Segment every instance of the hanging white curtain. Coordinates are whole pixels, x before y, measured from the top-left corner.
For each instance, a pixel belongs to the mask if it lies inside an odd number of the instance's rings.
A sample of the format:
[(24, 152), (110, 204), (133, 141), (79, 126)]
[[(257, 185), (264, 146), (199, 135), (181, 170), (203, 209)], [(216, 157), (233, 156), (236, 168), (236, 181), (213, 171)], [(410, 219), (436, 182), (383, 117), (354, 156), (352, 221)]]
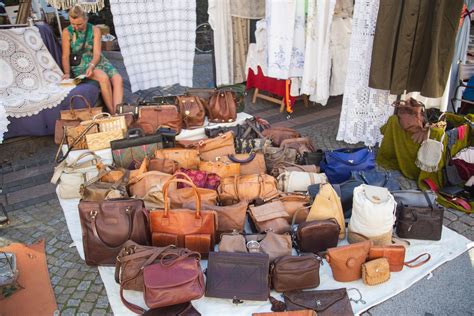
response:
[(350, 49), (344, 94), (338, 132), (337, 136), (337, 140), (349, 143), (355, 143), (362, 142), (366, 145), (372, 146), (381, 141), (380, 127), (386, 122), (388, 118), (393, 112), (391, 105), (396, 98), (395, 96), (391, 96), (388, 91), (369, 88), (368, 84), (371, 61), (373, 41), (379, 5), (379, 1), (369, 0), (359, 0), (355, 2)]
[(55, 8), (59, 10), (67, 10), (77, 4), (80, 4), (86, 12), (91, 12), (95, 13), (103, 9), (105, 5), (104, 4), (104, 0), (47, 0), (48, 3)]

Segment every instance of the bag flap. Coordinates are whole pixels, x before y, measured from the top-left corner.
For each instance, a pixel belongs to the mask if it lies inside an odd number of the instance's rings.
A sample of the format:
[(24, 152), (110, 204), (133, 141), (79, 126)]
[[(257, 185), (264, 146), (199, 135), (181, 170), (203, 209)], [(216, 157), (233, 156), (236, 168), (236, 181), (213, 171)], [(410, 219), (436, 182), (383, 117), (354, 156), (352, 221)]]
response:
[(381, 274), (389, 272), (389, 264), (386, 258), (380, 258), (364, 263), (365, 269), (367, 276), (372, 277), (376, 277)]
[(251, 206), (249, 207), (252, 217), (258, 222), (262, 222), (270, 220), (277, 218), (287, 217), (290, 215), (286, 211), (284, 206), (281, 201), (275, 201), (259, 206)]
[(299, 291), (285, 292), (284, 295), (285, 300), (287, 300), (296, 305), (306, 309), (311, 309), (317, 312), (321, 312), (327, 309), (338, 302), (342, 300), (346, 297), (346, 289), (345, 288), (341, 289), (332, 290), (310, 291)]
[(355, 166), (364, 162), (373, 156), (373, 152), (366, 147), (361, 148), (347, 149), (348, 148), (335, 150), (333, 151), (329, 151), (325, 153), (326, 159), (328, 162), (332, 159), (347, 165), (351, 166)]
[(164, 289), (172, 287), (176, 287), (190, 282), (198, 277), (201, 270), (196, 258), (186, 258), (184, 259), (180, 259), (169, 265), (159, 263), (146, 266), (143, 273), (144, 285), (149, 288), (160, 289)]
[(207, 139), (200, 142), (197, 145), (199, 152), (204, 152), (227, 146), (234, 146), (233, 139), (233, 132), (229, 131), (225, 133), (214, 138)]

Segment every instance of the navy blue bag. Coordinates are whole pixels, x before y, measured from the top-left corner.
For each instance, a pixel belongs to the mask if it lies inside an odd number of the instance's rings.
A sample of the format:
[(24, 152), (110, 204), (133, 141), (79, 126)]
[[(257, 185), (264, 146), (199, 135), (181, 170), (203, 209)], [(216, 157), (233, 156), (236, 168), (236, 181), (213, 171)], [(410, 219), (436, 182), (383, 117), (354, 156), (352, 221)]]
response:
[(331, 184), (337, 184), (351, 179), (351, 171), (375, 169), (375, 156), (373, 151), (367, 147), (362, 147), (360, 148), (346, 148), (325, 152), (325, 157), (321, 163), (321, 169), (326, 175)]

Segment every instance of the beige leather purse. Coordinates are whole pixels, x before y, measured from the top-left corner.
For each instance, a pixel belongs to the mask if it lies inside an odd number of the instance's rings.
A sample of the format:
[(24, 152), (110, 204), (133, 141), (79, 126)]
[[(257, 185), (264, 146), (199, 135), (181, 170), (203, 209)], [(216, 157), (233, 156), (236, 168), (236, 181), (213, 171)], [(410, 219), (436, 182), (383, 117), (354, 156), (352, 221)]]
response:
[(326, 183), (328, 179), (324, 173), (315, 173), (299, 171), (285, 171), (277, 177), (278, 189), (284, 192), (306, 192), (309, 185), (315, 184)]
[(261, 232), (271, 231), (279, 234), (283, 233), (290, 232), (291, 228), (286, 219), (289, 215), (285, 210), (283, 203), (277, 200), (275, 201), (258, 206), (249, 206), (250, 215), (258, 231)]
[(170, 159), (178, 162), (179, 166), (186, 169), (197, 169), (199, 165), (200, 160), (198, 151), (194, 149), (174, 148), (167, 148), (163, 149), (157, 150), (155, 154), (155, 158), (166, 159)]

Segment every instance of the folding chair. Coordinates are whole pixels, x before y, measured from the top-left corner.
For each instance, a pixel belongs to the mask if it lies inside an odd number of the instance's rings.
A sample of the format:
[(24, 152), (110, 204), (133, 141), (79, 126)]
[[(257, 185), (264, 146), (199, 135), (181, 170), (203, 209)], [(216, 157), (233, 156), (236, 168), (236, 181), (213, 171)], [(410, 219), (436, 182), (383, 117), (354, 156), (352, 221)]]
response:
[[(451, 104), (453, 109), (455, 113), (462, 114), (466, 114), (472, 111), (474, 114), (474, 101), (468, 100), (462, 98), (457, 98), (458, 93), (459, 89), (463, 89), (470, 88), (474, 89), (474, 86), (469, 86), (465, 83), (474, 75), (474, 64), (459, 64), (459, 72), (458, 85), (455, 91), (454, 96), (451, 100)], [(461, 101), (462, 103), (458, 110), (456, 110), (455, 105), (456, 101)]]

